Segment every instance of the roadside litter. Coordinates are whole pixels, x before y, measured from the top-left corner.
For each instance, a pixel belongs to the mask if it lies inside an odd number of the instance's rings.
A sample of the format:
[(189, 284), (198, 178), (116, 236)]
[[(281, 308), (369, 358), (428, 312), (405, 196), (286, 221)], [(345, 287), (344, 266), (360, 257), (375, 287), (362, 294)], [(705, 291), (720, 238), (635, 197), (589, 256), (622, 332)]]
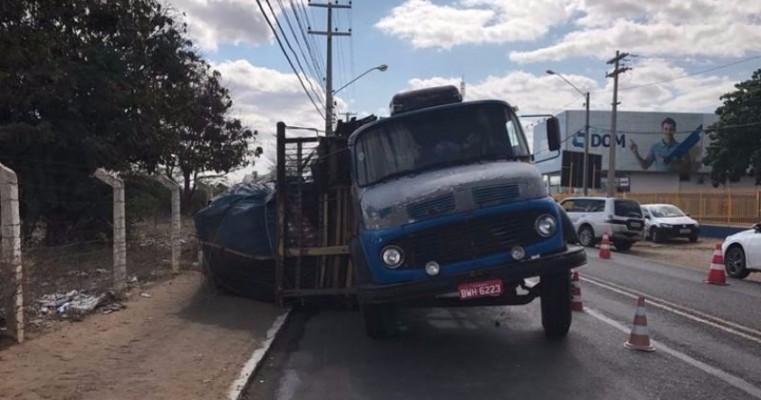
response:
[[(91, 313), (98, 307), (107, 308), (112, 312), (124, 307), (115, 301), (115, 297), (111, 293), (99, 294), (89, 294), (73, 290), (67, 293), (59, 293), (44, 295), (41, 299), (37, 300), (39, 306), (38, 313), (41, 316), (77, 319), (82, 316)], [(117, 307), (113, 304), (119, 304)]]

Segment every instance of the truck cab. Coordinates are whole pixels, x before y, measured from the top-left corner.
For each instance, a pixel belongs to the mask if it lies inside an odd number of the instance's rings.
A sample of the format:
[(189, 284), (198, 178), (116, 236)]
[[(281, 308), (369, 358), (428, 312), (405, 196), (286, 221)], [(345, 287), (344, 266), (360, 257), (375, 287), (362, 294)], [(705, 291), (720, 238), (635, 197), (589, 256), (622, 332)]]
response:
[[(391, 103), (391, 116), (363, 126), (349, 137), (352, 202), (356, 223), (355, 236), (348, 247), (356, 275), (356, 289), (367, 332), (372, 337), (384, 337), (393, 331), (393, 310), (400, 306), (476, 306), (525, 304), (540, 296), (543, 326), (548, 337), (564, 337), (571, 324), (570, 270), (587, 262), (583, 248), (577, 245), (573, 226), (563, 210), (549, 195), (538, 170), (531, 164), (532, 158), (518, 117), (508, 103), (496, 100), (464, 102), (454, 86), (418, 90), (395, 95)], [(556, 124), (548, 124), (548, 139), (555, 151), (559, 142)], [(525, 279), (539, 276), (539, 284), (531, 285)]]

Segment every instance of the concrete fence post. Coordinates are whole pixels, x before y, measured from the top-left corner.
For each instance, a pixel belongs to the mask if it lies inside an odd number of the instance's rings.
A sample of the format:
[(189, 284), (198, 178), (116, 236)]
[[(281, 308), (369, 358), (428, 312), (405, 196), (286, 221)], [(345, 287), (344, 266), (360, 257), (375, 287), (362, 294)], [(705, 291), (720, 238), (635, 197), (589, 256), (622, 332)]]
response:
[(171, 264), (172, 272), (176, 274), (179, 272), (179, 263), (181, 255), (181, 220), (180, 197), (180, 185), (176, 182), (162, 175), (160, 175), (155, 178), (171, 191), (172, 196), (171, 201), (172, 226), (171, 241), (172, 255)]
[(123, 297), (126, 289), (126, 259), (127, 255), (126, 246), (125, 200), (125, 188), (123, 180), (112, 173), (100, 168), (95, 171), (94, 176), (113, 188), (113, 232), (114, 240), (113, 247), (114, 269), (113, 273), (114, 283), (114, 292), (117, 297)]
[(9, 273), (14, 277), (11, 284), (15, 286), (14, 298), (11, 302), (11, 312), (8, 318), (10, 333), (19, 343), (24, 341), (23, 271), (21, 257), (20, 222), (18, 187), (18, 180), (14, 171), (0, 164), (0, 235), (2, 239), (2, 258), (0, 264), (9, 267)]

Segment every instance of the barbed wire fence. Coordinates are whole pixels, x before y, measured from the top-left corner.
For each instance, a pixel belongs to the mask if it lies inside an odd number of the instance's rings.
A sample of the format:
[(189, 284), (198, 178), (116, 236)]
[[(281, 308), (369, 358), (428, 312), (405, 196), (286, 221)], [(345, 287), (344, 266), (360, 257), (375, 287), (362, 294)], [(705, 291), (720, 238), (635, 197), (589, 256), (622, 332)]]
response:
[(0, 336), (8, 336), (21, 343), (28, 332), (43, 329), (52, 319), (77, 319), (97, 309), (107, 313), (120, 309), (125, 295), (131, 288), (140, 287), (140, 295), (151, 296), (142, 289), (153, 282), (165, 279), (191, 265), (197, 251), (191, 222), (180, 218), (180, 185), (165, 177), (124, 178), (99, 168), (86, 182), (78, 182), (92, 195), (87, 198), (67, 199), (59, 204), (64, 215), (67, 209), (102, 211), (95, 216), (58, 229), (62, 222), (50, 217), (23, 227), (19, 212), (19, 192), (40, 193), (40, 183), (25, 182), (22, 175), (16, 180), (13, 171), (0, 164), (0, 210), (2, 214), (2, 248), (0, 255)]

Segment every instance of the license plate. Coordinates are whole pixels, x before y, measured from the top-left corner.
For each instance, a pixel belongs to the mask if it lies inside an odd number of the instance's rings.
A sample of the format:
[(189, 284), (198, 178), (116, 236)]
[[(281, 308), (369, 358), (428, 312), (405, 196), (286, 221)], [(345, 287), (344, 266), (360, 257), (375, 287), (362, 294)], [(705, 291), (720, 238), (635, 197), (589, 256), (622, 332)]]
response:
[(494, 297), (502, 295), (503, 291), (503, 282), (499, 279), (486, 281), (465, 283), (458, 285), (458, 293), (461, 300), (464, 300), (483, 297)]
[(685, 234), (689, 233), (692, 231), (689, 229), (682, 229), (681, 228), (680, 233)]
[(642, 224), (638, 222), (631, 222), (630, 225), (631, 227), (636, 228), (641, 228), (642, 226)]

